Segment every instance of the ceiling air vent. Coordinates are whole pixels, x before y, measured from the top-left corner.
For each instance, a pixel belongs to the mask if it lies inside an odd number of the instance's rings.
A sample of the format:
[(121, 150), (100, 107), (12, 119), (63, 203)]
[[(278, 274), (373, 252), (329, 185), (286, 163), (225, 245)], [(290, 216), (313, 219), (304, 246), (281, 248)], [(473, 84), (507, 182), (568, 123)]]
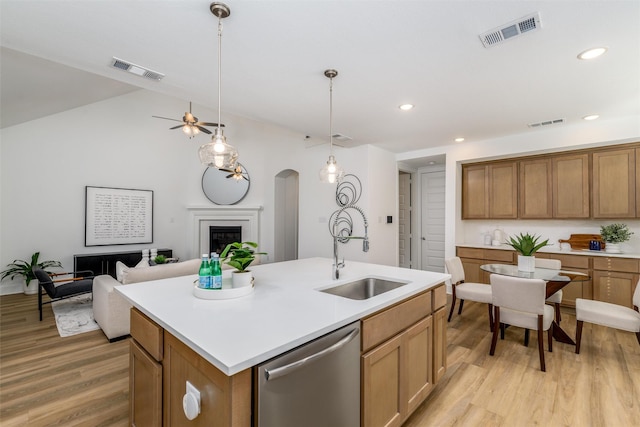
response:
[(509, 39), (537, 29), (541, 28), (540, 18), (539, 13), (536, 13), (529, 15), (501, 26), (479, 35), (481, 41), (486, 48), (499, 44)]
[(129, 72), (136, 75), (152, 80), (158, 81), (162, 79), (165, 75), (161, 73), (157, 72), (121, 59), (114, 57), (112, 59), (111, 66), (118, 69)]
[(541, 122), (528, 124), (529, 128), (534, 128), (544, 126), (546, 126), (558, 124), (563, 124), (565, 120), (566, 119), (556, 119), (552, 120), (549, 120)]

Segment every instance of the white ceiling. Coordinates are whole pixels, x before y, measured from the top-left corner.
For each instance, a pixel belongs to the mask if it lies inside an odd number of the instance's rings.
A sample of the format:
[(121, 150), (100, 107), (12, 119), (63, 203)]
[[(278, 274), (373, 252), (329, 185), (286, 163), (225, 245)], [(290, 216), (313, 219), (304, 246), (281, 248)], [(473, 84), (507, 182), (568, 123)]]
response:
[[(329, 82), (322, 72), (333, 67), (340, 73), (334, 80), (334, 132), (353, 137), (352, 145), (372, 144), (397, 153), (452, 143), (458, 135), (473, 141), (535, 131), (526, 124), (561, 118), (568, 123), (580, 122), (583, 116), (596, 113), (602, 118), (640, 115), (640, 1), (431, 1), (227, 0), (232, 15), (223, 20), (222, 63), (222, 122), (226, 112), (287, 127), (318, 141), (329, 140)], [(209, 11), (210, 0), (129, 1), (95, 0), (0, 0), (2, 128), (142, 88), (185, 99), (185, 111), (148, 111), (148, 115), (181, 118), (192, 99), (196, 117), (198, 105), (217, 109), (217, 19)], [(542, 29), (485, 49), (477, 35), (535, 12), (540, 12)], [(165, 74), (163, 81), (152, 81), (109, 67), (114, 56)], [(610, 50), (594, 61), (579, 61), (575, 56), (587, 48), (605, 45)], [(409, 102), (417, 106), (411, 112), (400, 112), (398, 105)], [(217, 117), (198, 117), (204, 121), (217, 121)]]

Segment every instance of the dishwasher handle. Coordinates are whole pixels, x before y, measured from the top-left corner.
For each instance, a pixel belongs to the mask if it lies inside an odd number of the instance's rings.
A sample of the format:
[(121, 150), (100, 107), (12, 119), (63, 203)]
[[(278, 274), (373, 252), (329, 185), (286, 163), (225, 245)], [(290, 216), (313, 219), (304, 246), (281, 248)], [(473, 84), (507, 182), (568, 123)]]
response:
[(291, 363), (274, 369), (265, 369), (265, 377), (267, 381), (276, 379), (286, 375), (293, 371), (298, 369), (304, 365), (338, 350), (346, 345), (359, 334), (359, 327), (353, 330), (339, 341), (332, 345), (318, 352)]

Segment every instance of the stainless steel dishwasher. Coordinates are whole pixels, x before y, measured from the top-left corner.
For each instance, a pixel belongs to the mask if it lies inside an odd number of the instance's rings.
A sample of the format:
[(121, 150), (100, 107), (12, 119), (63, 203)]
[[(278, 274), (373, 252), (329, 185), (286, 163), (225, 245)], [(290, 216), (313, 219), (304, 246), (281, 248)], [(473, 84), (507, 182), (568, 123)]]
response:
[(258, 427), (356, 427), (360, 425), (360, 340), (356, 339), (360, 333), (360, 323), (355, 322), (274, 358), (258, 366), (257, 373), (258, 390), (257, 409)]

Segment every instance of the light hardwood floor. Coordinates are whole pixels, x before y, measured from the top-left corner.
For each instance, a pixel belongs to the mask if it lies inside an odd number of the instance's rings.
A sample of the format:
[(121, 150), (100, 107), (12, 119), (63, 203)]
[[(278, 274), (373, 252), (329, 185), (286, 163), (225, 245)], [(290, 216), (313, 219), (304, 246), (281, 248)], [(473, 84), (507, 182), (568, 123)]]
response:
[[(507, 328), (506, 339), (498, 342), (495, 356), (488, 356), (491, 335), (488, 329), (486, 306), (467, 301), (462, 316), (455, 314), (448, 326), (448, 372), (428, 398), (405, 423), (405, 427), (450, 426), (595, 426), (628, 427), (640, 425), (640, 348), (634, 334), (585, 324), (581, 354), (576, 355), (572, 346), (555, 342), (553, 353), (545, 352), (547, 373), (540, 372), (536, 341), (536, 333), (532, 331), (530, 347), (522, 346), (523, 331), (517, 328)], [(110, 344), (99, 330), (63, 339), (58, 336), (50, 306), (46, 306), (43, 322), (38, 321), (37, 298), (21, 295), (0, 296), (0, 426), (127, 426), (128, 415), (128, 339)], [(571, 337), (575, 332), (575, 318), (570, 311), (564, 311), (562, 325)]]

